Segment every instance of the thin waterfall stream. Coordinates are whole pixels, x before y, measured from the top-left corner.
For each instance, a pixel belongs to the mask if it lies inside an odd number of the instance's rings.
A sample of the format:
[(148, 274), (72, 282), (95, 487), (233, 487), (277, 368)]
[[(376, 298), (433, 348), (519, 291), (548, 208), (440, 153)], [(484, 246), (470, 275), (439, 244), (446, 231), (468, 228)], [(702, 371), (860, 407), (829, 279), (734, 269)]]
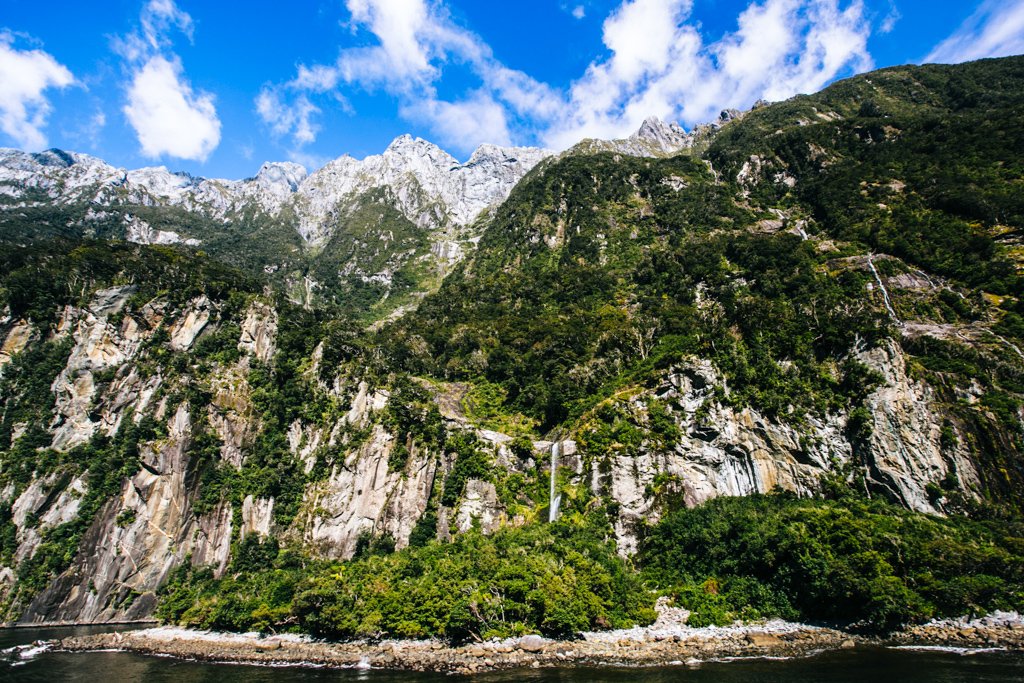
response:
[(867, 254), (867, 263), (883, 295), (884, 302), (888, 312), (892, 319), (899, 325), (903, 324), (896, 314), (891, 304), (890, 297), (872, 260), (872, 254)]
[(549, 523), (557, 520), (561, 496), (556, 491), (558, 459), (561, 441), (555, 441), (551, 447), (550, 483), (549, 504)]

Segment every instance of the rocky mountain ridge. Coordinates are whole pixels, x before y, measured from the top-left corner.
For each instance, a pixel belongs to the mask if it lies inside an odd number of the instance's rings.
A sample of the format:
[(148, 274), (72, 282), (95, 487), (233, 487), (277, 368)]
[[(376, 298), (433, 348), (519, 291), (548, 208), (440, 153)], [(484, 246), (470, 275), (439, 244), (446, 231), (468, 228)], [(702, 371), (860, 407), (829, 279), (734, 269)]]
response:
[[(464, 164), (431, 142), (405, 134), (395, 138), (381, 154), (356, 159), (346, 154), (311, 172), (295, 162), (264, 162), (254, 177), (238, 180), (197, 177), (162, 166), (125, 170), (91, 155), (54, 149), (36, 153), (0, 148), (0, 211), (9, 212), (36, 206), (86, 204), (92, 208), (85, 221), (106, 217), (102, 208), (117, 206), (173, 206), (229, 223), (248, 211), (291, 222), (307, 244), (318, 247), (330, 239), (345, 216), (353, 211), (361, 197), (381, 189), (403, 216), (422, 229), (435, 230), (448, 226), (465, 227), (506, 197), (513, 186), (539, 162), (555, 155), (552, 151), (534, 147), (504, 147), (483, 143)], [(613, 141), (586, 140), (563, 155), (612, 150), (631, 155), (658, 156), (679, 153), (740, 114), (724, 111), (719, 120), (688, 133), (680, 126), (650, 116), (630, 138)], [(157, 232), (136, 216), (125, 216), (126, 240), (142, 244), (199, 244), (171, 231)]]
[[(240, 180), (210, 179), (172, 172), (163, 166), (126, 170), (89, 155), (53, 149), (36, 154), (0, 149), (0, 224), (12, 232), (121, 239), (138, 244), (175, 245), (201, 248), (228, 262), (241, 264), (257, 275), (270, 274), (294, 301), (309, 305), (332, 302), (366, 316), (368, 324), (401, 315), (415, 307), (465, 255), (473, 251), (489, 213), (506, 198), (514, 185), (540, 162), (557, 156), (547, 149), (483, 144), (463, 163), (428, 141), (402, 134), (381, 153), (357, 159), (345, 154), (312, 173), (292, 162), (265, 162), (253, 178)], [(665, 124), (652, 117), (629, 140), (595, 143), (624, 153), (657, 156), (687, 150), (702, 133), (690, 137), (677, 124)], [(582, 146), (558, 155), (587, 153)]]
[(382, 153), (359, 160), (344, 155), (309, 175), (298, 163), (266, 162), (252, 179), (232, 180), (199, 178), (158, 167), (124, 170), (89, 155), (53, 150), (35, 154), (0, 149), (0, 222), (11, 235), (52, 235), (122, 239), (133, 243), (200, 247), (223, 260), (245, 266), (253, 275), (275, 274), (276, 284), (305, 305), (334, 301), (374, 318), (404, 312), (433, 287), (442, 276), (471, 249), (479, 231), (470, 225), (507, 196), (512, 186), (541, 160), (551, 155), (547, 150), (481, 145), (464, 164), (429, 142), (401, 135)]
[[(437, 228), (449, 222), (462, 226), (469, 224), (482, 210), (501, 200), (519, 179), (550, 152), (535, 148), (507, 148), (482, 144), (464, 165), (431, 143), (405, 135), (395, 139), (383, 153), (359, 160), (343, 155), (310, 175), (301, 165), (290, 162), (264, 162), (255, 177), (242, 180), (207, 179), (171, 172), (162, 166), (128, 170), (114, 167), (90, 155), (54, 150), (33, 154), (8, 149), (0, 150), (0, 194), (7, 198), (2, 209), (10, 212), (40, 203), (88, 203), (96, 212), (109, 205), (176, 206), (221, 220), (252, 210), (276, 217), (287, 207), (299, 217), (296, 228), (306, 241), (316, 245), (324, 242), (336, 227), (327, 220), (349, 210), (342, 200), (352, 200), (372, 190), (387, 188), (404, 215), (422, 228)], [(130, 240), (145, 244), (149, 233), (137, 228), (129, 232)]]

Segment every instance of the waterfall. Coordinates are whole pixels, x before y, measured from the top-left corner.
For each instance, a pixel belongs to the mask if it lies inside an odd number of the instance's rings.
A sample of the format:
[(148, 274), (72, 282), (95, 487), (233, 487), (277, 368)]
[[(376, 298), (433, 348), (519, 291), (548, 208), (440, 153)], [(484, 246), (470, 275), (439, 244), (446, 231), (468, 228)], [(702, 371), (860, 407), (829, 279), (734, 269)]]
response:
[(550, 485), (549, 504), (549, 523), (557, 520), (558, 514), (558, 510), (560, 503), (561, 495), (556, 493), (557, 468), (557, 464), (560, 447), (560, 441), (555, 441), (551, 447)]
[(882, 292), (885, 305), (890, 316), (895, 321), (897, 325), (902, 325), (891, 304), (888, 293), (873, 263), (871, 254), (867, 254), (867, 263), (874, 276), (877, 283)]
[(1007, 345), (1011, 348), (1024, 360), (1024, 352), (1016, 345), (999, 335), (995, 335), (997, 339), (998, 339)]
[[(915, 268), (914, 271), (923, 277), (927, 281), (929, 285), (933, 290), (938, 288), (932, 280), (928, 274), (921, 270)], [(963, 295), (958, 292), (953, 292), (958, 294), (963, 299)]]

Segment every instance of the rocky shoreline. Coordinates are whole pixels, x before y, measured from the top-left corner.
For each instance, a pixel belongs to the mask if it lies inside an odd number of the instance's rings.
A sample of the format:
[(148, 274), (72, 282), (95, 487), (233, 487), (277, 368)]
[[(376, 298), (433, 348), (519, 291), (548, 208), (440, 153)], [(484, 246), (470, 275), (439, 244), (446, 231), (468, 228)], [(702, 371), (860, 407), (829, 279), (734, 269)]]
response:
[(377, 668), (469, 674), (505, 669), (569, 666), (619, 666), (700, 665), (703, 661), (753, 657), (803, 657), (828, 650), (878, 646), (1024, 650), (1024, 621), (1017, 613), (997, 613), (984, 618), (948, 620), (912, 627), (885, 639), (863, 638), (838, 630), (778, 621), (720, 628), (657, 627), (584, 634), (579, 640), (557, 641), (534, 636), (453, 647), (441, 641), (396, 641), (331, 643), (293, 635), (228, 634), (168, 627), (64, 638), (54, 646), (65, 651), (118, 650), (196, 660), (271, 665), (316, 666), (342, 668)]

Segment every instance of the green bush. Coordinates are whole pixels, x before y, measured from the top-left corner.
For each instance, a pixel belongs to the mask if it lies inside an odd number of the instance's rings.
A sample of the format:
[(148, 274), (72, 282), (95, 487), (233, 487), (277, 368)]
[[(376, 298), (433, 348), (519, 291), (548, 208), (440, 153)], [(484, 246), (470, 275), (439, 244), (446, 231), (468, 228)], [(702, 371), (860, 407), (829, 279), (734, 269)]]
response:
[(342, 563), (307, 560), (284, 567), (281, 553), (274, 558), (264, 554), (268, 545), (246, 539), (240, 549), (245, 560), (234, 560), (234, 574), (216, 581), (208, 570), (181, 569), (161, 595), (158, 614), (163, 619), (193, 626), (239, 630), (300, 630), (329, 638), (384, 637), (442, 637), (457, 641), (534, 632), (565, 637), (586, 629), (622, 627), (653, 620), (653, 594), (641, 588), (638, 575), (594, 529), (561, 524), (502, 529), (490, 537), (473, 530), (446, 544), (430, 541), (419, 547), (393, 552), (368, 537), (359, 558)]
[(695, 509), (671, 512), (647, 535), (640, 555), (646, 578), (655, 585), (670, 587), (679, 604), (693, 610), (698, 623), (718, 623), (751, 615), (832, 621), (882, 631), (940, 616), (1024, 607), (1024, 552), (1018, 539), (1021, 529), (1012, 525), (990, 525), (959, 517), (939, 518), (911, 512), (886, 503), (847, 498), (840, 502), (778, 495), (715, 499)]

